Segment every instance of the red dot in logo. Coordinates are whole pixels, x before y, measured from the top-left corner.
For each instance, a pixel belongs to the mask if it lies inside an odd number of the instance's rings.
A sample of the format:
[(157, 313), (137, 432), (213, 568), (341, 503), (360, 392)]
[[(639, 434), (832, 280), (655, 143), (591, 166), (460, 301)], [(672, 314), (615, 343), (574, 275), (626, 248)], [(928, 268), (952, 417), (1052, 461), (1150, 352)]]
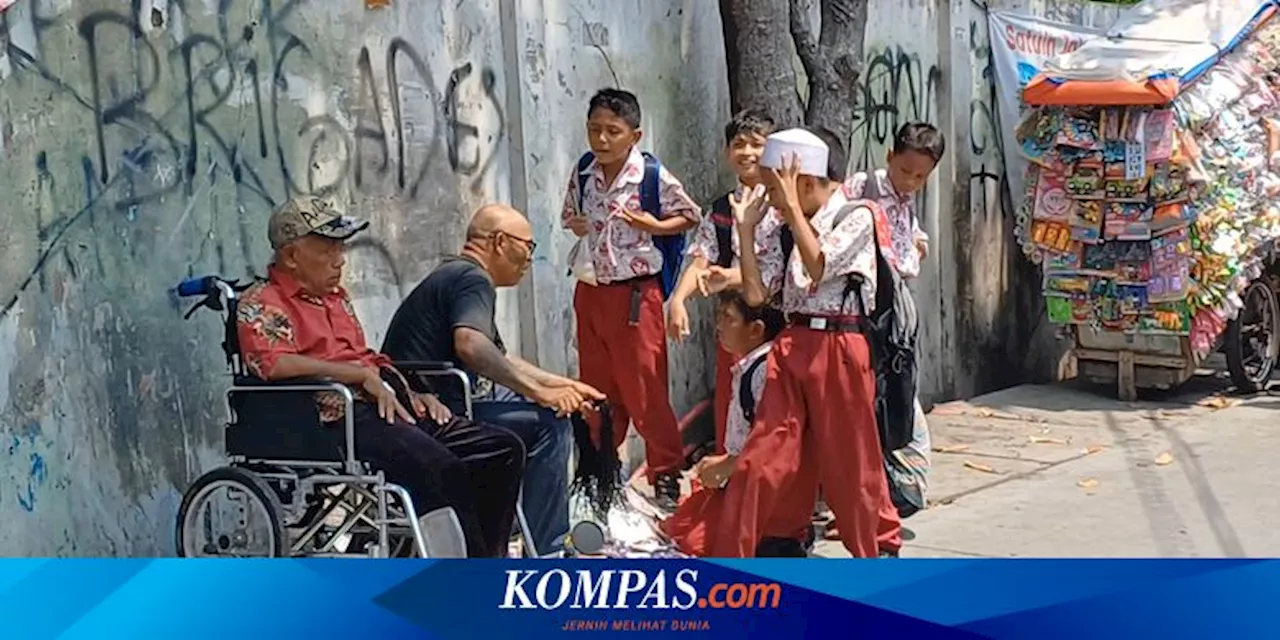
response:
[(697, 603), (699, 608), (704, 608), (708, 605), (707, 604), (706, 598), (699, 598), (698, 603)]

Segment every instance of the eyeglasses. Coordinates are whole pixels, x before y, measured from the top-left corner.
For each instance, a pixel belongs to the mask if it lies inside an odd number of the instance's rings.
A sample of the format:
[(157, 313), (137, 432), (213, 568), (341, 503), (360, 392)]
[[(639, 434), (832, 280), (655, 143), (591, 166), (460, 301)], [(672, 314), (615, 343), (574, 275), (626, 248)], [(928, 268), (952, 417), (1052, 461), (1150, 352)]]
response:
[(527, 247), (530, 254), (534, 253), (536, 251), (537, 243), (533, 238), (525, 238), (503, 231), (497, 231), (487, 236), (491, 239), (495, 239), (499, 236), (505, 236), (522, 243)]

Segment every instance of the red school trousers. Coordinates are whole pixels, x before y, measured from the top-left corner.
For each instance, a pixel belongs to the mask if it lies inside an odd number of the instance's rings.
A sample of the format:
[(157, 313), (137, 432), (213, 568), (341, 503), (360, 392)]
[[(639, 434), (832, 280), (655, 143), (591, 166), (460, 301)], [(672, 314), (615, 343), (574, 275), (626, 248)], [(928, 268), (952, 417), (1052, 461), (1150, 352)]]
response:
[[(644, 441), (650, 481), (659, 473), (678, 473), (684, 466), (683, 443), (669, 398), (667, 349), (662, 294), (656, 277), (597, 286), (577, 283), (574, 299), (577, 327), (580, 379), (606, 395), (612, 406), (614, 448), (621, 446), (626, 436), (628, 422), (633, 422)], [(638, 289), (641, 298), (637, 324), (632, 325), (629, 318), (633, 291)], [(594, 441), (599, 446), (599, 424), (592, 423)]]
[(714, 388), (714, 396), (713, 403), (715, 434), (715, 453), (720, 454), (726, 453), (725, 444), (725, 438), (727, 427), (727, 421), (732, 393), (732, 373), (731, 368), (734, 363), (734, 357), (717, 343)]
[(792, 537), (796, 529), (808, 525), (819, 481), (839, 525), (842, 542), (852, 557), (878, 557), (878, 540), (900, 544), (900, 522), (888, 492), (874, 408), (874, 383), (868, 346), (864, 336), (851, 332), (830, 332), (790, 326), (775, 340), (768, 362), (766, 382), (752, 431), (725, 492), (724, 522), (718, 527), (711, 554), (717, 557), (752, 557), (762, 536)]

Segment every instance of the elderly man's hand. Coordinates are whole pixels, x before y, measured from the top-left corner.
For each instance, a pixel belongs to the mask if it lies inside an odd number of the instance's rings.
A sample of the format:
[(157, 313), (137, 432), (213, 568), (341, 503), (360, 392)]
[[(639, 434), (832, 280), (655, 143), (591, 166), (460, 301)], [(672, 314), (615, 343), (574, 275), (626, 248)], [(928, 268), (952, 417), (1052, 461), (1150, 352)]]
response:
[(394, 423), (396, 416), (411, 424), (416, 424), (414, 417), (398, 400), (394, 391), (387, 383), (383, 381), (378, 371), (370, 369), (362, 384), (363, 391), (377, 404), (380, 417), (386, 420), (388, 424)]
[(420, 417), (429, 417), (439, 425), (443, 425), (449, 422), (453, 416), (451, 410), (438, 399), (434, 394), (411, 392), (411, 399), (415, 413)]

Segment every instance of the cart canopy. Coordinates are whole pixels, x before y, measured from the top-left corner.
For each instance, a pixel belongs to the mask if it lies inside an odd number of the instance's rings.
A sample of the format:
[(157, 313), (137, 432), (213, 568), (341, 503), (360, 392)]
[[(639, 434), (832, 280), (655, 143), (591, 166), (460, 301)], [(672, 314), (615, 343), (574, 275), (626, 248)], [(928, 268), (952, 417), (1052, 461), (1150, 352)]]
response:
[(1193, 82), (1276, 12), (1277, 0), (1147, 0), (1123, 13), (1102, 38), (1091, 40), (1076, 50), (1047, 61), (1043, 71), (1025, 87), (1022, 99), (1031, 106), (1060, 105), (1162, 105), (1170, 103), (1184, 87)]

